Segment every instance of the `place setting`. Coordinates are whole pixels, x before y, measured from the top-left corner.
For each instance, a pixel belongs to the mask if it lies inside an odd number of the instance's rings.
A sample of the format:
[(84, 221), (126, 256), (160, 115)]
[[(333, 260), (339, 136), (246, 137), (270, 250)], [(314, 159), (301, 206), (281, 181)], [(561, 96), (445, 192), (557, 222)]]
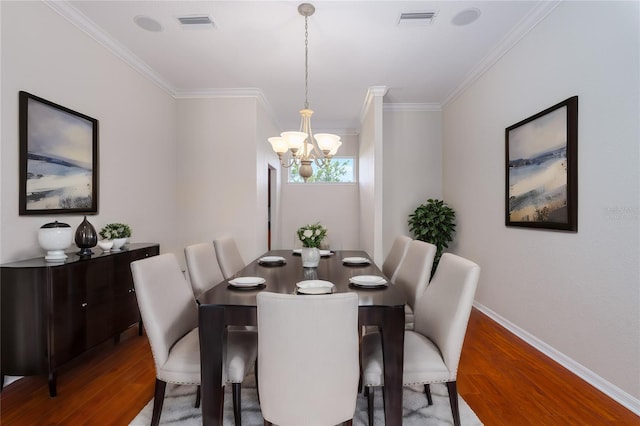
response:
[(367, 265), (371, 263), (370, 259), (369, 259), (365, 257), (346, 257), (342, 259), (343, 264), (345, 265), (358, 266)]
[[(325, 257), (330, 256), (334, 254), (334, 252), (330, 250), (319, 249), (319, 252), (321, 257)], [(301, 255), (302, 251), (302, 249), (293, 249), (292, 251), (294, 255)]]
[(350, 284), (351, 285), (358, 288), (369, 289), (378, 289), (387, 287), (387, 280), (383, 277), (375, 275), (359, 275), (351, 277), (349, 280)]
[(258, 263), (263, 266), (281, 266), (286, 264), (286, 260), (284, 257), (280, 256), (264, 256), (258, 259)]
[(228, 286), (229, 289), (238, 290), (253, 290), (263, 288), (266, 286), (266, 280), (261, 277), (254, 277), (247, 276), (243, 277), (237, 277), (232, 279), (228, 281), (229, 285)]
[(330, 294), (334, 292), (335, 286), (334, 284), (328, 281), (322, 280), (304, 280), (297, 283), (295, 292), (296, 294), (307, 295)]

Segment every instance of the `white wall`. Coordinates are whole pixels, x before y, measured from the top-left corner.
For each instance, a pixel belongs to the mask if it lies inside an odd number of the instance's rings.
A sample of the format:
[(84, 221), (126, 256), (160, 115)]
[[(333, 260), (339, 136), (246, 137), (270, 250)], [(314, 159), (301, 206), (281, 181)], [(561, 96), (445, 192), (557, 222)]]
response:
[[(267, 250), (267, 162), (273, 159), (262, 145), (258, 144), (258, 102), (254, 97), (238, 98), (179, 99), (177, 109), (179, 138), (177, 155), (180, 222), (175, 231), (179, 233), (181, 246), (208, 241), (225, 236), (231, 236), (235, 238), (242, 256), (247, 263)], [(262, 128), (267, 127), (262, 119)]]
[(408, 227), (408, 216), (421, 204), (425, 203), (430, 198), (442, 198), (442, 155), (441, 110), (418, 109), (412, 108), (401, 109), (384, 106), (383, 129), (384, 134), (383, 149), (383, 255), (386, 257), (396, 236), (401, 235), (413, 236)]
[[(610, 383), (612, 392), (632, 396), (637, 404), (640, 396), (639, 161), (640, 73), (639, 2), (562, 2), (555, 10), (459, 97), (445, 106), (443, 114), (444, 156), (444, 197), (458, 213), (457, 252), (478, 262), (482, 268), (477, 297), (479, 303)], [(579, 95), (579, 203), (578, 234), (504, 227), (505, 193), (504, 128), (574, 95)]]
[(124, 222), (132, 225), (132, 242), (160, 242), (162, 252), (175, 248), (174, 229), (176, 213), (175, 192), (176, 173), (175, 156), (175, 102), (169, 95), (108, 52), (100, 45), (41, 2), (1, 2), (1, 53), (2, 57), (1, 94), (2, 109), (1, 174), (0, 261), (4, 262), (44, 255), (37, 242), (37, 230), (42, 224), (55, 220), (67, 222), (75, 229), (83, 219), (80, 215), (18, 216), (18, 169), (19, 165), (18, 92), (23, 90), (99, 120), (99, 215), (87, 217), (97, 231), (108, 222)]
[[(282, 200), (283, 202), (281, 211), (282, 227), (281, 239), (283, 248), (292, 248), (296, 240), (296, 230), (303, 225), (319, 222), (328, 229), (327, 238), (332, 249), (359, 249), (359, 235), (358, 216), (359, 212), (358, 183), (352, 183), (339, 184), (307, 183), (291, 184), (286, 182), (288, 170), (283, 168)], [(354, 156), (357, 163), (358, 149), (358, 139), (356, 134), (340, 134), (343, 143), (336, 156)]]

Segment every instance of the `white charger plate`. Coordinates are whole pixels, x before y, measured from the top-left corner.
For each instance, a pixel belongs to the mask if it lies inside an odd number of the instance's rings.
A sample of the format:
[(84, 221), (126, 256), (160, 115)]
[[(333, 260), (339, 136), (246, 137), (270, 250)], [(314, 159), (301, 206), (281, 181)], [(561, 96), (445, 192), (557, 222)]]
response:
[(379, 276), (371, 275), (360, 275), (351, 277), (349, 281), (353, 284), (358, 286), (365, 287), (375, 287), (386, 286), (387, 282), (385, 278)]
[(320, 280), (304, 280), (296, 284), (297, 293), (302, 294), (328, 294), (332, 293), (335, 286), (334, 284), (328, 281)]
[(342, 262), (348, 264), (358, 264), (356, 265), (365, 264), (370, 264), (370, 260), (368, 258), (360, 257), (346, 257), (342, 259)]
[(259, 259), (259, 263), (272, 264), (277, 264), (286, 263), (286, 261), (284, 257), (278, 256), (264, 256)]
[[(324, 257), (329, 256), (333, 254), (330, 250), (319, 250), (321, 257)], [(302, 249), (293, 249), (293, 253), (296, 254), (301, 254)]]
[(255, 287), (265, 283), (267, 281), (261, 277), (238, 277), (228, 281), (231, 286), (240, 288)]

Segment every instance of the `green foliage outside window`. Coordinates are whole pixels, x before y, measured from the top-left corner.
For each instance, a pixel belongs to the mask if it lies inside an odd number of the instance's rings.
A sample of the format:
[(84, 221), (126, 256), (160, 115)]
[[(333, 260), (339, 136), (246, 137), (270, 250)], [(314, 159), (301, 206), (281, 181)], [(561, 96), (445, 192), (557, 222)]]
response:
[[(306, 182), (331, 182), (338, 183), (353, 182), (353, 158), (333, 158), (323, 167), (319, 167), (314, 163), (312, 164), (313, 170), (313, 174)], [(299, 175), (299, 165), (293, 165), (289, 171), (289, 183), (302, 183), (304, 182), (303, 178)]]

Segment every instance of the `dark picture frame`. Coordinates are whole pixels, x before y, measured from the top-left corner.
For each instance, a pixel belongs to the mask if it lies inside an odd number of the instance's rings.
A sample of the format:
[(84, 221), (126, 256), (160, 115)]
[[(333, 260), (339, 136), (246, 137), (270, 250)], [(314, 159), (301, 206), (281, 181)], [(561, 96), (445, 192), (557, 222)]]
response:
[(505, 134), (506, 158), (505, 220), (506, 226), (536, 228), (577, 232), (578, 174), (577, 150), (578, 138), (578, 96), (573, 96), (545, 110), (506, 128)]
[(19, 138), (20, 144), (19, 187), (19, 215), (68, 214), (78, 213), (95, 215), (98, 211), (98, 120), (26, 92), (19, 91)]

